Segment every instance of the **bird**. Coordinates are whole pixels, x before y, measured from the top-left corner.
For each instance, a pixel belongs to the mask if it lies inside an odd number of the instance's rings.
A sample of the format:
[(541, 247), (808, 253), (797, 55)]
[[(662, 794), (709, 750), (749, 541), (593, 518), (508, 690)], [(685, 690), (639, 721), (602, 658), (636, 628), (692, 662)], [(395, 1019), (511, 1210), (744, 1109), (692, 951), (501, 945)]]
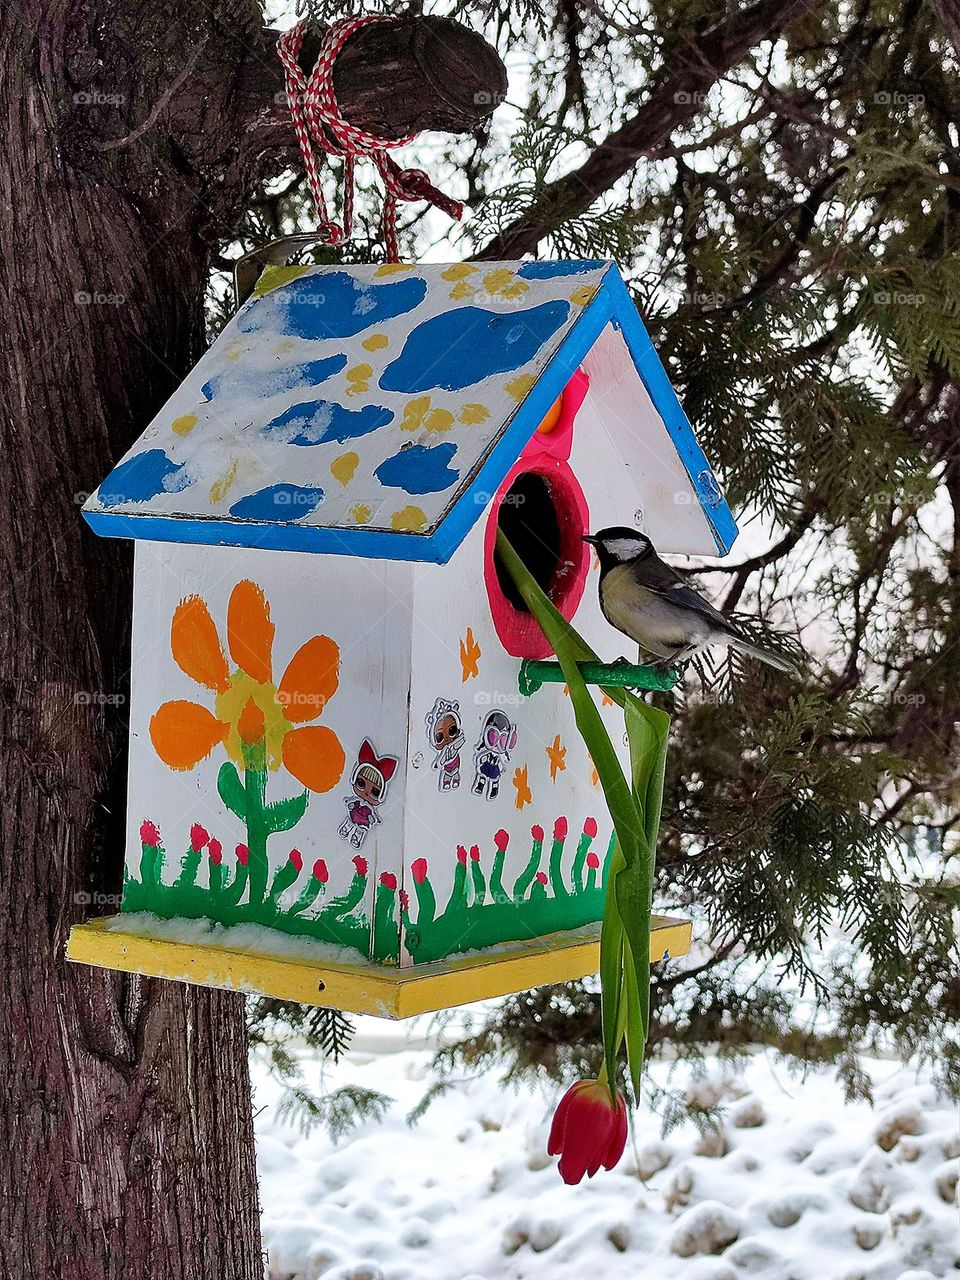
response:
[(748, 641), (728, 618), (691, 587), (659, 557), (649, 537), (628, 527), (609, 527), (582, 539), (597, 550), (600, 565), (599, 596), (601, 611), (608, 622), (658, 660), (655, 665), (662, 666), (688, 661), (709, 645), (725, 646), (783, 671), (796, 673), (795, 665), (782, 656)]

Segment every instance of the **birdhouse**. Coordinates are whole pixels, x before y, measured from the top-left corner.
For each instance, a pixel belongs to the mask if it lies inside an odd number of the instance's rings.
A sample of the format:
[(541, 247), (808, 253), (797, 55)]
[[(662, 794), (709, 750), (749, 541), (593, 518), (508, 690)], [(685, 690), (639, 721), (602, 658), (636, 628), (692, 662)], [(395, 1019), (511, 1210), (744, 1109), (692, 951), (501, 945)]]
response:
[[(120, 914), (74, 928), (68, 950), (74, 960), (398, 1017), (593, 971), (613, 832), (601, 791), (561, 682), (524, 697), (517, 683), (523, 661), (550, 657), (545, 638), (494, 554), (499, 525), (559, 610), (604, 657), (617, 658), (625, 642), (601, 620), (592, 551), (581, 539), (593, 526), (637, 522), (663, 552), (714, 554), (729, 549), (737, 529), (615, 265), (603, 261), (267, 268), (251, 296), (83, 510), (96, 534), (136, 540), (125, 876)], [(655, 920), (652, 958), (685, 950), (690, 930), (685, 921)], [(607, 728), (622, 741), (622, 712), (605, 699)]]

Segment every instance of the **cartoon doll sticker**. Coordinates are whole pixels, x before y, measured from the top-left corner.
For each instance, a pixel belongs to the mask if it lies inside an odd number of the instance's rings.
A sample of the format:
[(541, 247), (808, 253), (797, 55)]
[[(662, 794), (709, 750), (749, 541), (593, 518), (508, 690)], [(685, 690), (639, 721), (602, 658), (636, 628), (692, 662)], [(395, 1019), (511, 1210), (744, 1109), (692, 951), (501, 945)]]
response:
[(425, 718), (427, 737), (435, 753), (432, 768), (438, 771), (438, 787), (441, 792), (449, 791), (459, 787), (461, 779), (460, 764), (460, 751), (465, 742), (462, 728), (458, 702), (438, 697), (432, 709)]
[(382, 822), (377, 811), (385, 798), (387, 787), (398, 765), (398, 759), (392, 756), (378, 757), (369, 739), (364, 739), (359, 750), (357, 763), (352, 774), (352, 794), (343, 798), (347, 808), (347, 816), (338, 830), (338, 834), (355, 848), (360, 849), (372, 826)]
[(482, 725), (480, 737), (474, 748), (475, 777), (472, 792), (490, 801), (498, 796), (500, 781), (511, 752), (517, 744), (517, 728), (502, 711), (491, 711), (486, 716)]

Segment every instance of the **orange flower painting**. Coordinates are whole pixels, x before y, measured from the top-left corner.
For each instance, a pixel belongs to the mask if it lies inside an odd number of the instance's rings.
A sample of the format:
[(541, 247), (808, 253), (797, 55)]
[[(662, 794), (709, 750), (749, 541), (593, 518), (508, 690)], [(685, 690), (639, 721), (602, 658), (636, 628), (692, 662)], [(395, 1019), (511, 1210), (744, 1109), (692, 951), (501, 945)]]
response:
[(205, 599), (195, 595), (181, 600), (173, 615), (170, 637), (172, 656), (183, 672), (215, 696), (212, 710), (198, 702), (179, 700), (162, 703), (150, 721), (149, 734), (157, 755), (169, 768), (182, 771), (193, 769), (221, 743), (234, 763), (244, 765), (244, 746), (262, 742), (264, 768), (275, 772), (282, 766), (310, 792), (327, 792), (339, 782), (345, 768), (345, 753), (336, 733), (326, 726), (308, 723), (319, 718), (339, 684), (339, 646), (327, 636), (314, 636), (301, 646), (277, 681), (273, 669), (274, 626), (263, 590), (255, 583), (244, 579), (231, 592), (227, 612), (227, 657)]

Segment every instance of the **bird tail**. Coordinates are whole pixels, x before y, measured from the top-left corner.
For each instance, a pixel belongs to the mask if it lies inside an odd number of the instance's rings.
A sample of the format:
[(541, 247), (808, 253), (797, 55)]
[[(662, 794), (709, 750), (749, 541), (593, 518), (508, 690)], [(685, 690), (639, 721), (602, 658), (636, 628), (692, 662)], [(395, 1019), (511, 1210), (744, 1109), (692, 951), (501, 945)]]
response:
[(729, 641), (729, 647), (745, 655), (756, 659), (778, 670), (795, 675), (799, 673), (795, 663), (785, 657), (770, 650), (751, 643), (738, 635), (733, 635)]

